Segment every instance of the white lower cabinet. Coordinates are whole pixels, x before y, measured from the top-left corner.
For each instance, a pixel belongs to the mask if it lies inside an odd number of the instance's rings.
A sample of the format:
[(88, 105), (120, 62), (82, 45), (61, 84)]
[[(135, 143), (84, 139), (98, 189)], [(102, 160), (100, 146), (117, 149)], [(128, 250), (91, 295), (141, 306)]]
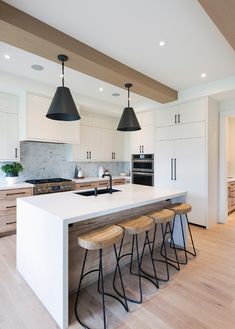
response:
[(155, 170), (155, 186), (162, 188), (173, 188), (181, 190), (186, 190), (188, 193), (188, 201), (192, 206), (192, 210), (189, 215), (189, 220), (194, 223), (199, 225), (206, 226), (206, 157), (205, 138), (196, 138), (194, 139), (186, 139), (166, 141), (158, 141), (156, 144), (156, 150), (157, 158)]

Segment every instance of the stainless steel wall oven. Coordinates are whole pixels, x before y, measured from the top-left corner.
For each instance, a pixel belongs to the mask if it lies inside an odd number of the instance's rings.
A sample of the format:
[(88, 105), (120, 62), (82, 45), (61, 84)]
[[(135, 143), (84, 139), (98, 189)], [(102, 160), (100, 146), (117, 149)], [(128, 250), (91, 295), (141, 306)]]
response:
[(154, 186), (154, 154), (133, 154), (132, 157), (132, 162), (131, 166), (132, 170), (132, 183), (135, 184), (145, 185), (150, 186)]

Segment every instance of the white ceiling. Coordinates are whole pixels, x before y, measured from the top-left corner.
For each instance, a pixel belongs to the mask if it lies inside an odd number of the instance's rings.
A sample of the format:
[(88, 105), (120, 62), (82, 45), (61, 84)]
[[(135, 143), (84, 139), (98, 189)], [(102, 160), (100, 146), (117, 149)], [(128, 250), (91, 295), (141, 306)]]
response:
[[(6, 2), (89, 45), (133, 68), (177, 90), (188, 88), (202, 83), (201, 72), (207, 72), (207, 78), (202, 82), (217, 80), (235, 74), (235, 53), (231, 47), (201, 7), (197, 0), (127, 0), (123, 1), (113, 0), (70, 0), (66, 1), (58, 0), (7, 0)], [(161, 49), (158, 45), (159, 40), (165, 40), (166, 46)]]
[[(56, 86), (61, 85), (61, 65), (48, 60), (28, 52), (22, 50), (2, 42), (0, 42), (0, 71), (6, 72), (50, 85)], [(115, 113), (120, 114), (125, 106), (127, 105), (127, 91), (112, 85), (65, 67), (65, 85), (78, 95), (78, 101), (81, 101), (81, 105), (87, 105), (87, 97), (91, 98), (89, 104), (95, 111), (95, 108), (108, 110), (109, 105), (109, 112), (115, 115)], [(133, 93), (131, 95), (131, 103), (137, 112), (157, 107), (159, 103)], [(44, 67), (44, 71), (35, 71), (30, 66), (34, 64), (38, 64)], [(3, 56), (6, 54), (10, 55), (10, 59), (6, 60)], [(120, 93), (119, 97), (112, 96), (112, 93)], [(102, 92), (98, 91), (100, 87), (104, 88)]]
[[(224, 38), (196, 0), (128, 0), (124, 1), (112, 0), (70, 0), (66, 1), (58, 0), (6, 0), (6, 2), (58, 29), (93, 47), (127, 65), (177, 90), (188, 88), (212, 81), (226, 78), (235, 74), (235, 52)], [(0, 64), (0, 70), (11, 72), (54, 85), (58, 85), (60, 78), (60, 69), (58, 65), (36, 56), (8, 46), (11, 52), (12, 58), (8, 65), (1, 57)], [(123, 90), (66, 68), (66, 85), (78, 93), (89, 96), (111, 104), (118, 109), (126, 104), (126, 94)], [(132, 94), (132, 105), (138, 110), (156, 107), (157, 103), (140, 96)], [(45, 70), (41, 72), (35, 72), (30, 69), (30, 65), (35, 63), (44, 65)], [(164, 40), (167, 44), (160, 48), (158, 44), (160, 40)], [(118, 92), (122, 95), (116, 98), (110, 95), (114, 92)], [(207, 76), (204, 80), (200, 77), (202, 72), (206, 72)], [(4, 44), (0, 44), (0, 53), (4, 51)], [(98, 90), (101, 86), (105, 89), (102, 93)]]

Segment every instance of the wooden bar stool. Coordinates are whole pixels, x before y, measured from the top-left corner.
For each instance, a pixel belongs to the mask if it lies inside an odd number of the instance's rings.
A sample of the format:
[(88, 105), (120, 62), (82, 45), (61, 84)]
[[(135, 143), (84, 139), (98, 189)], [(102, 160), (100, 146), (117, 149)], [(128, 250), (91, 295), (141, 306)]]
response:
[[(119, 259), (117, 254), (116, 243), (123, 238), (123, 230), (120, 226), (112, 225), (112, 226), (98, 230), (87, 233), (78, 237), (78, 243), (81, 247), (85, 249), (85, 253), (83, 262), (82, 267), (81, 275), (78, 287), (76, 300), (75, 303), (75, 314), (78, 321), (83, 327), (89, 329), (89, 328), (80, 318), (77, 311), (77, 306), (79, 298), (81, 287), (82, 280), (89, 274), (94, 272), (98, 272), (98, 292), (102, 295), (103, 317), (103, 324), (105, 329), (106, 329), (106, 321), (105, 300), (105, 296), (108, 296), (114, 298), (120, 302), (123, 306), (127, 312), (129, 311), (122, 278), (122, 275), (119, 264)], [(122, 289), (122, 294), (124, 301), (117, 297), (111, 294), (104, 291), (104, 284), (103, 261), (103, 249), (111, 246), (115, 247), (114, 248), (114, 252), (116, 260), (116, 267), (115, 271), (118, 271), (120, 278), (121, 285)], [(99, 268), (84, 273), (88, 251), (89, 250), (99, 250)], [(99, 288), (101, 284), (101, 289)]]
[[(171, 224), (174, 218), (174, 211), (167, 209), (162, 209), (164, 210), (157, 211), (147, 215), (153, 219), (153, 223), (155, 224), (154, 231), (153, 240), (149, 242), (152, 246), (151, 251), (154, 262), (162, 262), (166, 264), (166, 278), (160, 278), (159, 275), (157, 280), (166, 282), (169, 281), (169, 265), (173, 267), (177, 270), (179, 271), (180, 269), (176, 248), (174, 243), (173, 232), (172, 227), (171, 229)], [(155, 258), (153, 257), (155, 242), (156, 244), (156, 237), (157, 227), (159, 223), (161, 225), (162, 241), (161, 247), (160, 250), (160, 255), (164, 258), (162, 259)], [(175, 261), (177, 264), (177, 266), (168, 260), (166, 241), (166, 237), (169, 233), (170, 236), (170, 240), (173, 246), (175, 257)], [(146, 246), (148, 242), (147, 242), (145, 238), (144, 248), (143, 246), (142, 256), (144, 252)], [(147, 275), (151, 275), (150, 274), (141, 268), (142, 272)], [(163, 253), (164, 250), (164, 255)]]
[[(178, 247), (175, 249), (179, 250), (183, 250), (185, 255), (185, 260), (183, 261), (179, 261), (179, 263), (184, 265), (188, 263), (188, 258), (187, 254), (190, 254), (195, 257), (196, 255), (196, 251), (189, 222), (188, 219), (188, 215), (187, 215), (191, 210), (192, 208), (190, 204), (182, 203), (176, 203), (178, 204), (174, 204), (169, 208), (174, 211), (175, 215), (173, 222), (173, 232), (174, 230), (176, 220), (176, 216), (179, 215), (181, 229), (183, 244), (183, 248)], [(187, 250), (186, 244), (184, 231), (183, 224), (183, 217), (181, 216), (185, 216), (187, 228), (189, 233), (193, 251), (190, 251), (188, 248)]]
[[(151, 261), (154, 273), (154, 282), (151, 277), (141, 274), (141, 266), (142, 258), (140, 258), (138, 235), (145, 232), (145, 238), (149, 243), (149, 238), (148, 234), (149, 230), (153, 228), (153, 220), (149, 217), (145, 216), (141, 216), (141, 217), (129, 219), (116, 225), (121, 226), (124, 231), (124, 235), (121, 241), (118, 258), (120, 259), (127, 256), (131, 256), (130, 265), (129, 270), (130, 274), (138, 277), (139, 289), (139, 293), (140, 297), (139, 299), (135, 299), (126, 296), (126, 299), (134, 303), (142, 303), (143, 298), (142, 291), (142, 284), (141, 280), (142, 278), (146, 279), (152, 283), (159, 289), (159, 286), (155, 268), (150, 246), (149, 247)], [(131, 235), (132, 239), (131, 252), (129, 253), (122, 254), (122, 250), (124, 238), (127, 235)], [(137, 272), (133, 272), (133, 263), (134, 253), (136, 249), (137, 261)], [(117, 266), (114, 274), (113, 285), (115, 290), (119, 296), (124, 297), (116, 287), (115, 281), (117, 270)]]

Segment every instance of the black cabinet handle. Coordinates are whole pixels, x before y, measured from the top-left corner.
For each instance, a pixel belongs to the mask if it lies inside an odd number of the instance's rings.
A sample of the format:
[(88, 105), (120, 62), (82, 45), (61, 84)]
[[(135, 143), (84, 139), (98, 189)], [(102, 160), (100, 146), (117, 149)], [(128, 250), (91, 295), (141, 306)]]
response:
[(86, 152), (87, 154), (87, 158), (85, 159), (88, 159), (88, 151)]
[(175, 113), (175, 124), (177, 124), (177, 115)]
[(139, 146), (140, 152), (141, 154), (141, 146)]
[(16, 206), (6, 206), (7, 209), (16, 208)]
[(178, 114), (178, 123), (180, 123), (180, 114)]
[(25, 192), (17, 192), (15, 193), (7, 193), (6, 196), (17, 195), (21, 195), (27, 193)]
[(15, 149), (15, 157), (16, 159), (18, 155), (18, 151), (16, 147)]
[(173, 180), (173, 158), (171, 158), (171, 180)]
[(144, 146), (142, 146), (142, 153), (144, 153)]
[(176, 157), (174, 160), (174, 180), (176, 180)]
[(114, 160), (116, 157), (115, 152), (113, 154), (114, 156)]
[(90, 154), (89, 159), (91, 159), (91, 151), (88, 153)]

